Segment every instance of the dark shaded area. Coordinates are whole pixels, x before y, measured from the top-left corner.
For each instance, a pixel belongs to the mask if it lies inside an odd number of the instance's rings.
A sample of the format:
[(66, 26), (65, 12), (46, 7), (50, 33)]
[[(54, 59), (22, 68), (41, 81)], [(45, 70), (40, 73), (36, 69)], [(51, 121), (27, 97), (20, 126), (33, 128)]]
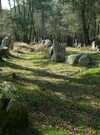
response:
[(10, 53), (9, 55), (9, 59), (13, 58), (20, 59), (24, 59), (24, 58), (16, 56), (16, 55)]
[[(37, 115), (39, 112), (41, 112), (47, 116), (51, 116), (53, 120), (53, 117), (58, 117), (58, 119), (61, 119), (67, 122), (70, 122), (73, 126), (81, 126), (84, 127), (87, 126), (87, 127), (91, 127), (95, 129), (99, 129), (100, 118), (100, 109), (98, 108), (97, 109), (85, 104), (83, 104), (82, 105), (80, 103), (82, 100), (87, 100), (85, 99), (86, 96), (89, 96), (90, 97), (92, 96), (93, 89), (92, 91), (90, 90), (90, 94), (88, 90), (84, 90), (84, 87), (82, 93), (79, 93), (80, 90), (80, 88), (78, 89), (78, 87), (73, 86), (73, 90), (71, 84), (70, 87), (66, 83), (67, 86), (65, 87), (65, 84), (62, 84), (55, 85), (54, 84), (48, 82), (48, 85), (47, 82), (35, 80), (32, 81), (35, 85), (38, 85), (40, 87), (40, 89), (42, 89), (42, 93), (40, 92), (35, 93), (31, 91), (31, 92), (26, 92), (29, 91), (27, 89), (24, 91), (23, 94), (22, 94), (27, 102), (30, 109), (32, 109), (32, 111), (34, 111), (37, 112)], [(64, 92), (64, 95), (66, 95), (66, 100), (64, 101), (63, 98), (61, 98), (58, 96), (55, 95), (53, 96), (50, 93), (47, 92), (53, 91), (53, 92), (59, 92), (60, 91)], [(20, 84), (26, 85), (25, 79), (24, 82), (22, 80), (19, 80), (19, 82), (18, 81), (15, 81)], [(49, 119), (50, 124), (53, 121), (51, 119)], [(65, 87), (64, 91), (63, 90), (61, 87)], [(59, 87), (61, 85), (61, 87)], [(58, 90), (58, 88), (60, 89)], [(48, 93), (47, 95), (46, 93)], [(65, 101), (67, 102), (65, 103)], [(54, 123), (52, 123), (53, 125)], [(54, 89), (53, 89), (54, 86)], [(96, 90), (95, 91), (96, 92)]]
[(17, 130), (19, 129), (10, 129), (2, 130), (0, 131), (0, 135), (42, 135), (41, 131), (37, 130), (39, 129), (31, 128), (33, 129), (29, 128), (30, 129), (26, 128), (28, 129)]
[[(91, 127), (97, 130), (98, 129), (100, 128), (100, 108), (95, 108), (91, 106), (84, 104), (80, 104), (82, 100), (83, 101), (89, 101), (86, 99), (87, 95), (90, 99), (93, 95), (95, 99), (100, 99), (99, 83), (99, 79), (100, 77), (98, 74), (92, 75), (87, 75), (83, 76), (80, 78), (68, 77), (63, 75), (59, 75), (54, 73), (51, 73), (45, 70), (28, 68), (13, 63), (7, 62), (3, 65), (5, 66), (9, 66), (13, 69), (17, 69), (31, 71), (33, 74), (33, 76), (48, 77), (52, 79), (52, 78), (59, 79), (63, 79), (64, 81), (62, 82), (54, 83), (47, 80), (43, 80), (31, 79), (25, 78), (23, 74), (18, 74), (14, 73), (7, 76), (3, 76), (4, 80), (9, 80), (18, 85), (20, 85), (21, 84), (24, 88), (28, 84), (34, 84), (38, 86), (41, 91), (36, 93), (32, 92), (27, 89), (24, 90), (26, 91), (21, 91), (22, 96), (24, 97), (25, 101), (28, 105), (32, 112), (33, 111), (37, 112), (37, 113), (41, 112), (48, 116), (52, 116), (52, 121), (50, 118), (48, 122), (56, 125), (55, 121), (52, 123), (53, 117), (55, 118), (56, 117), (63, 120), (64, 121), (69, 122), (74, 126), (80, 126), (84, 127), (86, 126)], [(57, 92), (63, 93), (66, 98), (62, 97), (56, 95), (56, 91)], [(54, 92), (54, 96), (49, 93)], [(92, 83), (93, 84), (95, 85), (91, 87)]]
[(33, 72), (34, 77), (35, 76), (39, 76), (46, 77), (47, 76), (51, 78), (62, 79), (67, 79), (68, 77), (63, 75), (59, 75), (54, 73), (51, 73), (45, 70), (41, 69), (37, 69), (29, 68), (15, 64), (7, 61), (3, 61), (1, 65), (1, 67), (12, 67), (10, 68), (14, 69), (27, 70)]

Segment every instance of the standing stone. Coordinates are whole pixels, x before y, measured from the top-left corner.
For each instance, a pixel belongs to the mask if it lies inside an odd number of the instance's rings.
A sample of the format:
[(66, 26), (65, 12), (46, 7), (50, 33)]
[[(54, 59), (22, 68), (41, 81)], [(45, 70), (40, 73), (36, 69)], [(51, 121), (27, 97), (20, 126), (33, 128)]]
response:
[(2, 41), (0, 48), (0, 59), (2, 60), (3, 57), (8, 57), (9, 51), (8, 50), (8, 46), (7, 46), (9, 42), (7, 35)]
[(4, 48), (7, 47), (8, 48), (9, 39), (7, 35), (6, 37), (3, 38), (0, 48)]
[(78, 44), (78, 42), (76, 38), (74, 42), (74, 47), (77, 48)]
[(96, 49), (96, 45), (94, 40), (92, 43), (92, 46), (91, 48), (94, 52)]
[(9, 35), (4, 37), (1, 44), (0, 49), (4, 49), (8, 50), (8, 51), (13, 49), (14, 42), (14, 38), (10, 33)]
[(52, 41), (48, 39), (44, 40), (44, 44), (48, 47), (51, 47), (52, 45)]
[(49, 54), (51, 59), (51, 61), (56, 62), (64, 62), (65, 60), (65, 46), (60, 44), (61, 43), (56, 42), (52, 44), (54, 45), (52, 46), (51, 46), (49, 50)]
[(51, 58), (53, 54), (53, 47), (52, 45), (49, 49), (49, 58)]
[(77, 46), (77, 48), (81, 48), (82, 46), (82, 44), (80, 42)]

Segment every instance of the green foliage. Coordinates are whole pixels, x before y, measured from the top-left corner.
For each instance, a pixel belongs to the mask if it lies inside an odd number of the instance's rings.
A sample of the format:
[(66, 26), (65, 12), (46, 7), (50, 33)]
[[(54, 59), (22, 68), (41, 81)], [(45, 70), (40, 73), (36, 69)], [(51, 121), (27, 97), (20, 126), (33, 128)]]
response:
[(14, 129), (18, 128), (19, 129), (25, 128), (29, 126), (28, 112), (25, 106), (26, 105), (24, 105), (19, 101), (18, 100), (18, 94), (17, 94), (15, 86), (10, 83), (4, 82), (2, 85), (0, 93), (1, 94), (0, 103), (0, 113), (1, 127), (4, 129), (14, 128)]
[(73, 2), (74, 12), (75, 10), (80, 20), (80, 27), (81, 25), (82, 32), (84, 39), (85, 43), (88, 44), (89, 42), (90, 41), (94, 39), (98, 33), (97, 30), (98, 32), (97, 28), (98, 24), (97, 19), (98, 18), (97, 15), (98, 17), (97, 12), (97, 8), (98, 10), (97, 3), (100, 1), (98, 0), (97, 1), (91, 0), (80, 0), (82, 1), (78, 0), (73, 0), (72, 4)]
[[(12, 19), (15, 24), (15, 34), (17, 38), (17, 40), (20, 40), (28, 42), (32, 40), (34, 40), (34, 38), (41, 38), (37, 36), (45, 36), (42, 34), (44, 34), (43, 32), (45, 28), (45, 17), (49, 11), (50, 9), (51, 11), (51, 2), (53, 1), (49, 2), (48, 0), (41, 0), (43, 1), (37, 0), (38, 1), (33, 0), (23, 1), (19, 0), (15, 0), (14, 3), (16, 4), (12, 6), (15, 6), (11, 9), (11, 15)], [(10, 8), (11, 6), (11, 1), (9, 0)], [(37, 16), (39, 16), (38, 20), (37, 17)]]
[(12, 100), (11, 100), (8, 105), (7, 110), (8, 115), (7, 120), (6, 127), (9, 128), (21, 128), (19, 129), (26, 128), (27, 127), (28, 129), (29, 124), (28, 117), (28, 113), (26, 108), (19, 102), (15, 100), (16, 101)]
[(10, 13), (14, 26), (15, 35), (18, 41), (19, 40), (29, 42), (34, 40), (39, 40), (46, 37), (59, 39), (60, 40), (65, 40), (69, 34), (71, 37), (76, 36), (78, 39), (87, 44), (97, 36), (100, 32), (100, 28), (99, 24), (100, 20), (99, 6), (99, 0), (95, 1), (91, 0), (77, 0), (69, 1), (71, 0), (66, 1), (54, 0), (48, 1), (50, 0), (24, 0), (26, 1), (20, 0), (13, 0), (15, 4), (11, 5), (11, 0), (9, 0), (10, 9)]
[(58, 129), (59, 130), (53, 129), (48, 129), (47, 134), (50, 135), (68, 135), (70, 134), (66, 131), (61, 131)]
[(13, 30), (12, 29), (13, 26), (11, 20), (10, 19), (10, 15), (8, 10), (2, 10), (2, 12), (0, 14), (0, 39), (3, 35), (4, 36), (9, 33), (12, 33)]
[[(45, 134), (63, 134), (61, 135), (68, 134), (72, 134), (73, 129), (77, 129), (77, 134), (83, 135), (86, 130), (87, 133), (91, 132), (91, 134), (100, 134), (99, 128), (100, 118), (99, 108), (100, 100), (100, 92), (99, 87), (100, 81), (100, 68), (94, 68), (94, 67), (90, 69), (76, 66), (71, 66), (64, 63), (51, 63), (46, 57), (44, 60), (44, 52), (29, 52), (31, 53), (22, 54), (5, 61), (2, 66), (2, 70), (0, 78), (0, 85), (4, 81), (8, 81), (13, 83), (16, 87), (19, 94), (20, 92), (20, 97), (19, 97), (15, 106), (17, 106), (21, 99), (21, 103), (26, 104), (29, 111), (29, 117), (32, 124), (33, 134), (32, 131), (28, 133), (24, 130), (17, 133), (8, 131), (8, 134), (13, 135), (21, 135), (25, 134), (25, 135), (34, 135), (34, 126)], [(66, 58), (68, 54), (83, 53), (89, 53), (92, 58), (99, 62), (100, 58), (100, 53), (94, 53), (88, 50), (88, 48), (67, 48)], [(12, 73), (16, 74), (15, 78), (12, 77)], [(10, 115), (11, 119), (15, 119), (15, 117), (11, 116)], [(14, 111), (17, 109), (13, 109), (12, 113)], [(5, 135), (3, 132), (1, 135)], [(16, 93), (15, 91), (15, 95), (17, 95)]]
[(0, 101), (2, 105), (0, 109), (0, 119), (1, 121), (0, 126), (1, 128), (6, 130), (7, 129), (11, 128), (12, 129), (22, 129), (27, 127), (28, 129), (29, 124), (28, 113), (26, 108), (19, 102), (15, 100), (10, 99), (8, 100), (10, 101), (6, 102), (8, 99), (3, 97), (4, 98), (0, 99)]
[[(5, 110), (1, 110), (0, 108), (0, 127), (3, 128), (5, 124), (7, 118), (7, 114)], [(1, 100), (1, 99), (0, 98), (0, 100)], [(1, 105), (0, 104), (0, 106), (1, 106)]]

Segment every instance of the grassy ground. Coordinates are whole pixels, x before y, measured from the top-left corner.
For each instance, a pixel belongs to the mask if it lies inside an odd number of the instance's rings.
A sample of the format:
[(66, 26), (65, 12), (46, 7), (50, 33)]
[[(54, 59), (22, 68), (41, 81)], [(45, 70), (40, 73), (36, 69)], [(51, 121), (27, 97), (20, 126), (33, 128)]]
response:
[[(95, 134), (100, 135), (100, 68), (96, 67), (92, 68), (79, 67), (67, 65), (66, 63), (52, 63), (45, 57), (43, 52), (33, 52), (25, 54), (21, 54), (16, 57), (12, 57), (8, 59), (4, 62), (0, 62), (0, 69), (3, 69), (0, 72), (0, 84), (4, 81), (9, 81), (14, 83), (17, 89), (21, 95), (23, 101), (27, 106), (29, 111), (30, 119), (32, 126), (40, 130), (43, 135), (70, 135), (76, 131), (76, 135), (93, 135)], [(73, 49), (68, 49), (68, 54), (73, 53), (80, 52), (87, 53), (87, 50)], [(94, 59), (98, 62), (100, 59), (100, 54), (92, 52), (89, 52)], [(15, 78), (11, 73), (15, 73), (16, 74)], [(30, 133), (29, 135), (34, 135)]]

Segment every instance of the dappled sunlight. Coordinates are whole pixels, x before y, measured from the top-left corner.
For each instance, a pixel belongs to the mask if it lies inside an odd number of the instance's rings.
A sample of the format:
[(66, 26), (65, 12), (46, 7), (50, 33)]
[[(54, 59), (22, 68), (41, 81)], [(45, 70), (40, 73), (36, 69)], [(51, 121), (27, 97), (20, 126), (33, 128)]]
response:
[(72, 66), (69, 65), (65, 63), (55, 63), (51, 62), (46, 58), (44, 58), (43, 53), (39, 52), (33, 52), (35, 53), (21, 54), (20, 59), (16, 57), (11, 57), (10, 59), (2, 61), (1, 67), (2, 71), (0, 73), (0, 83), (5, 80), (8, 81), (13, 82), (17, 88), (21, 96), (21, 100), (27, 104), (28, 108), (30, 111), (30, 118), (34, 126), (44, 128), (44, 130), (50, 126), (55, 128), (64, 129), (69, 131), (74, 127), (81, 131), (83, 131), (84, 127), (90, 128), (94, 131), (99, 129), (100, 116), (99, 111), (100, 113), (100, 105), (99, 78), (99, 72), (100, 72), (99, 68), (95, 68), (89, 69), (84, 67)]
[(0, 0), (0, 135), (100, 135), (100, 0)]

